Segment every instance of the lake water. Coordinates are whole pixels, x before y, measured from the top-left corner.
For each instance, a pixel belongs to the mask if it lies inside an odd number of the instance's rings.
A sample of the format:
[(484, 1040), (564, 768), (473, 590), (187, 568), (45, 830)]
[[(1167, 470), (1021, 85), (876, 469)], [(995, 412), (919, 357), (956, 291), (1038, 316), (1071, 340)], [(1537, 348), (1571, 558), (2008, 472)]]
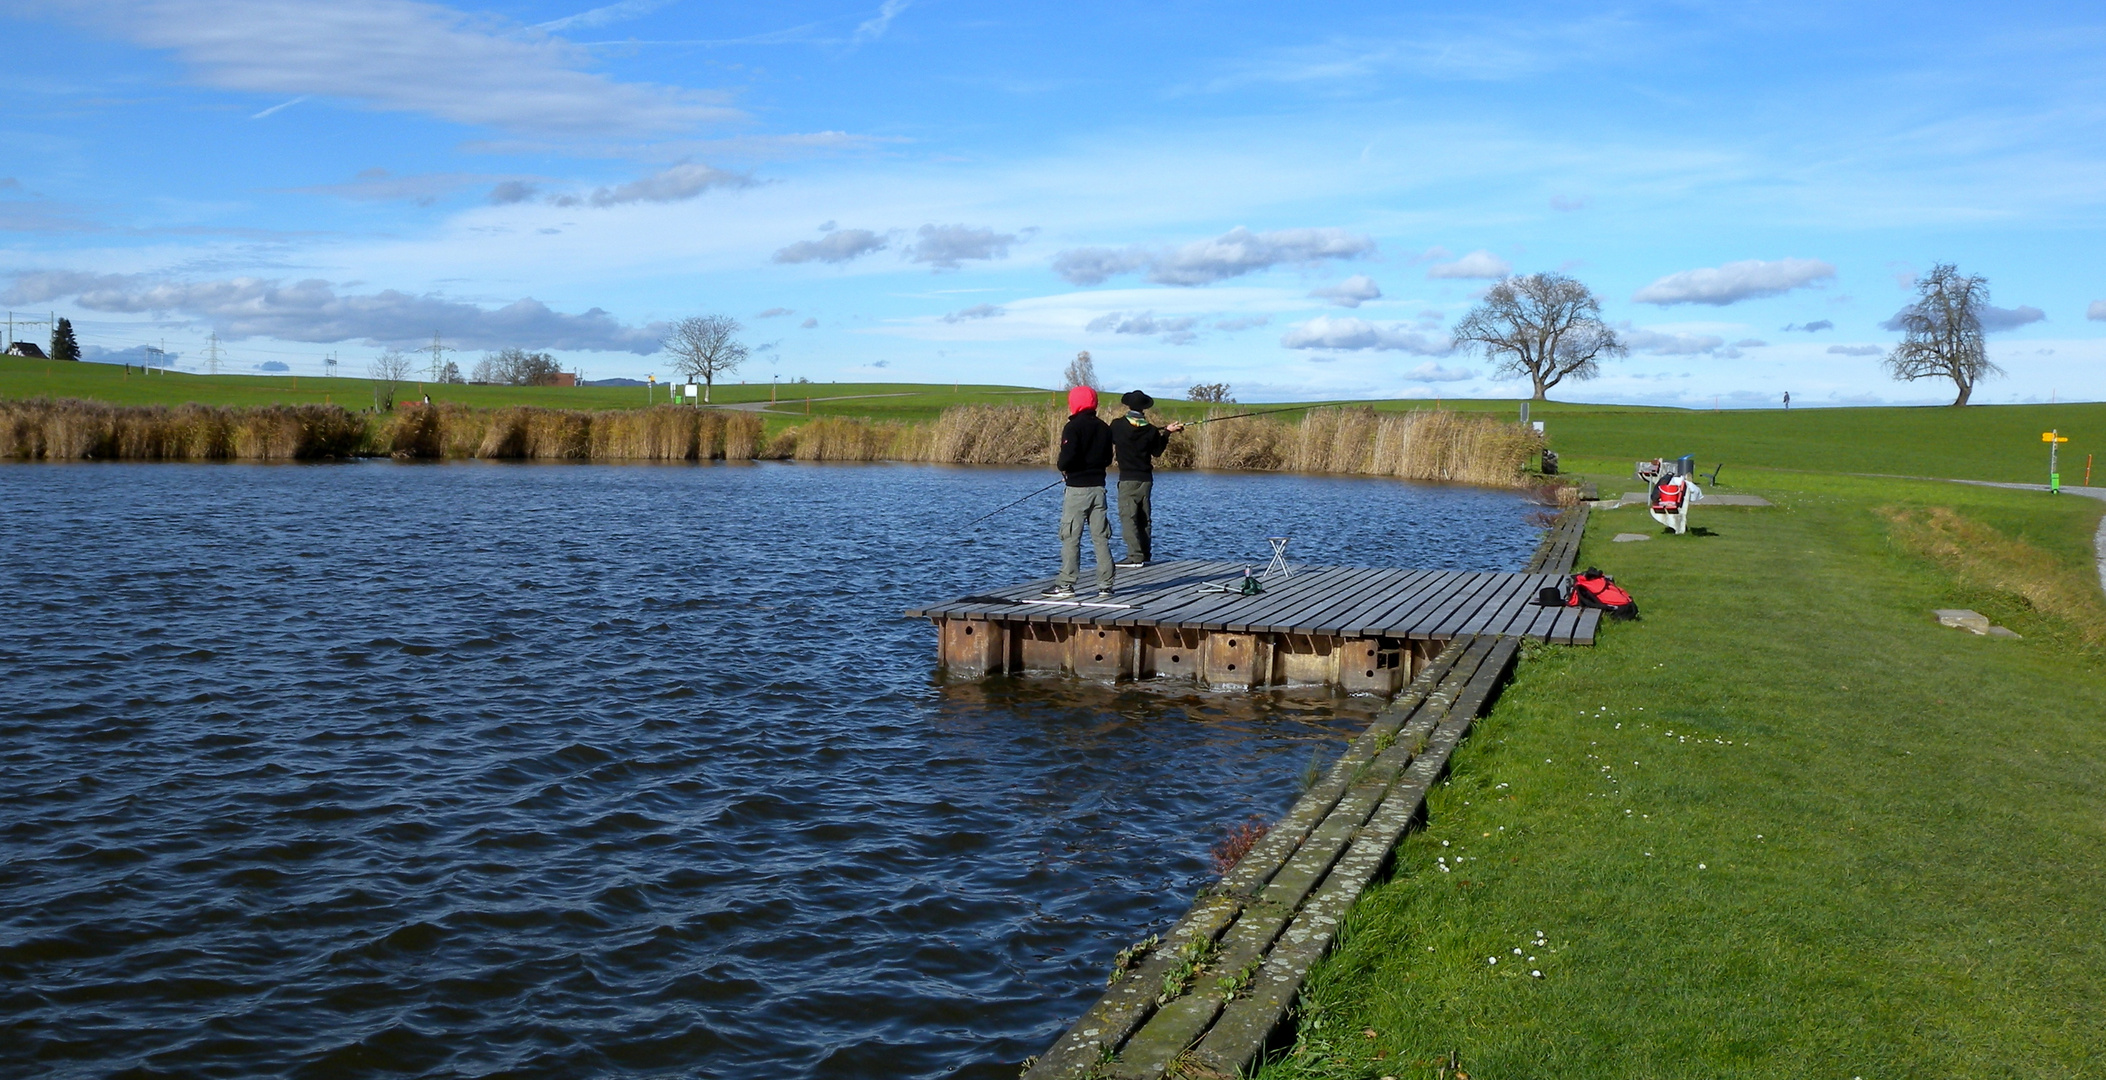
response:
[[(1312, 756), (1333, 757), (1376, 704), (1321, 692), (1239, 695), (1029, 677), (946, 687), (933, 678), (934, 631), (901, 610), (1056, 570), (1056, 492), (997, 517), (960, 544), (958, 526), (1047, 480), (1045, 470), (810, 465), (576, 466), (364, 463), (278, 466), (85, 464), (0, 466), (0, 1074), (50, 1076), (434, 1076), (1009, 1077), (1099, 994), (1111, 952), (1177, 917), (1210, 876), (1208, 850), (1231, 825), (1285, 811)], [(1378, 480), (1165, 473), (1157, 483), (1158, 556), (1267, 559), (1266, 534), (1290, 533), (1302, 561), (1515, 570), (1538, 536), (1517, 496)]]

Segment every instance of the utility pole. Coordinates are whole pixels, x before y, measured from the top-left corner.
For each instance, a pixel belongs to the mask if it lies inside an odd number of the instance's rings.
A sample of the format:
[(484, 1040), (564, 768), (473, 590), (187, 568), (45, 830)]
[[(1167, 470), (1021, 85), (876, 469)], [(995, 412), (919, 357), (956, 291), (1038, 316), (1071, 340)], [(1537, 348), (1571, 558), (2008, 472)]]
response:
[(443, 353), (450, 350), (443, 346), (440, 333), (435, 331), (433, 341), (430, 349), (432, 356), (429, 381), (434, 382), (440, 381), (443, 359)]
[(336, 357), (335, 350), (328, 354), (324, 357), (325, 374), (331, 377), (334, 377), (338, 361)]
[(210, 336), (208, 346), (208, 357), (209, 373), (216, 376), (219, 372), (219, 344), (215, 329)]

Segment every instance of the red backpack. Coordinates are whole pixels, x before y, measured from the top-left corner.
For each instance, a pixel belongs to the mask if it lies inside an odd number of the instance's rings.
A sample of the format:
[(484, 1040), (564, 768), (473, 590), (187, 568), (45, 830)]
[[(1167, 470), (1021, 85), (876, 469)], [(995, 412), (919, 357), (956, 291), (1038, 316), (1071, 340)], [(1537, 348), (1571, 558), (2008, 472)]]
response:
[(1574, 576), (1565, 606), (1595, 608), (1605, 611), (1612, 617), (1620, 619), (1635, 619), (1640, 616), (1634, 599), (1628, 592), (1596, 568), (1591, 567)]

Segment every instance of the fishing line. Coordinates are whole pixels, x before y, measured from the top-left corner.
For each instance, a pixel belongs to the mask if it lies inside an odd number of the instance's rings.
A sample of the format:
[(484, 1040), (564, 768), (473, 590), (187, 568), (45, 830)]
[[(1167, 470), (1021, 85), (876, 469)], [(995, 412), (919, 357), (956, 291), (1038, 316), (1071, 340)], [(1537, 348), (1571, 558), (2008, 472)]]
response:
[[(978, 518), (961, 527), (960, 532), (967, 532), (980, 523), (1064, 483), (1066, 477), (1061, 477), (1032, 492)], [(971, 542), (971, 536), (959, 536), (960, 542)]]

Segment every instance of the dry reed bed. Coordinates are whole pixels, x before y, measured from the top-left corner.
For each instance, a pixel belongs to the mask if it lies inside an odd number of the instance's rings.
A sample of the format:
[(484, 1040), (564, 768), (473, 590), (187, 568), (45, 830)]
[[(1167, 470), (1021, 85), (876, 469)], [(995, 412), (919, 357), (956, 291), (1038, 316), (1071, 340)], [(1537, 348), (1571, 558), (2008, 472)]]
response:
[[(1207, 416), (1225, 421), (1197, 426), (1173, 439), (1158, 467), (1353, 474), (1507, 487), (1526, 486), (1526, 475), (1543, 446), (1530, 428), (1485, 414), (1435, 410), (1387, 413), (1360, 407), (1314, 409), (1298, 425), (1264, 417), (1227, 420), (1238, 413), (1231, 409), (1211, 409)], [(964, 406), (947, 409), (935, 423), (921, 426), (830, 417), (783, 431), (770, 445), (767, 456), (810, 461), (907, 461), (977, 464), (1051, 465), (1065, 416), (1056, 409), (1025, 406)], [(1108, 421), (1123, 415), (1124, 409), (1103, 410)]]
[(192, 404), (177, 406), (118, 406), (94, 401), (36, 399), (0, 402), (0, 456), (48, 460), (115, 459), (138, 460), (281, 460), (344, 457), (358, 453), (366, 440), (366, 427), (358, 416), (334, 405), (315, 405), (226, 408)]
[[(673, 406), (592, 412), (525, 407), (478, 409), (452, 404), (406, 404), (387, 414), (353, 413), (336, 406), (273, 406), (249, 408), (116, 406), (82, 400), (0, 402), (0, 456), (37, 459), (262, 460), (385, 455), (416, 459), (615, 460), (690, 461), (763, 457), (817, 462), (883, 460), (969, 464), (1051, 465), (1065, 415), (1056, 408), (1016, 405), (959, 405), (926, 425), (842, 418), (819, 418), (766, 439), (759, 414)], [(1355, 474), (1509, 487), (1526, 486), (1525, 475), (1542, 445), (1531, 429), (1484, 414), (1435, 410), (1388, 414), (1361, 407), (1311, 409), (1299, 425), (1264, 416), (1203, 424), (1173, 439), (1160, 467)], [(1237, 416), (1233, 409), (1214, 409), (1209, 419)], [(1124, 414), (1116, 407), (1103, 410), (1108, 421)]]

